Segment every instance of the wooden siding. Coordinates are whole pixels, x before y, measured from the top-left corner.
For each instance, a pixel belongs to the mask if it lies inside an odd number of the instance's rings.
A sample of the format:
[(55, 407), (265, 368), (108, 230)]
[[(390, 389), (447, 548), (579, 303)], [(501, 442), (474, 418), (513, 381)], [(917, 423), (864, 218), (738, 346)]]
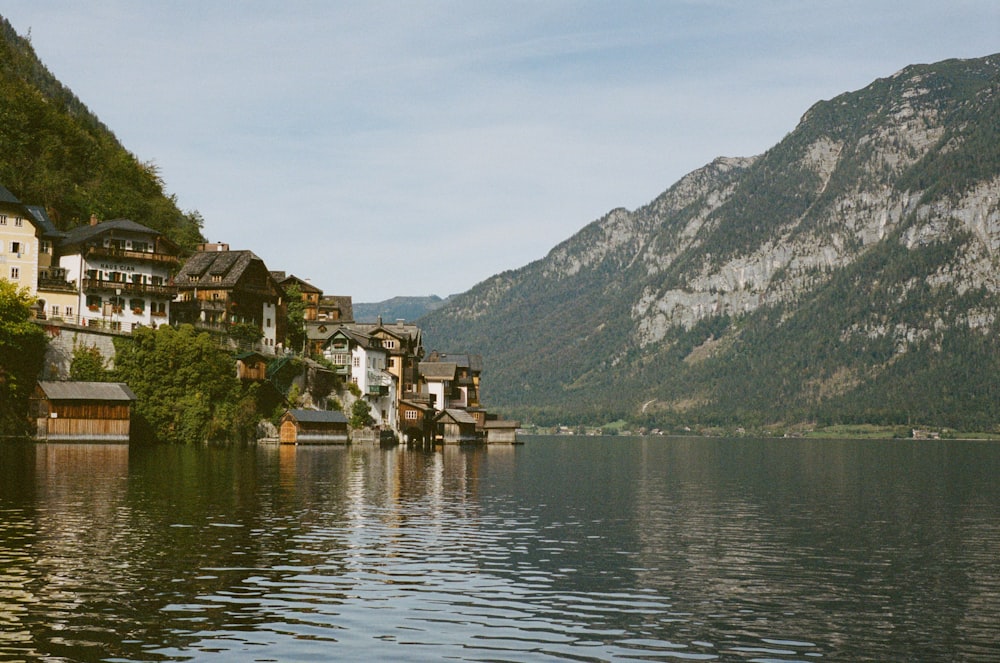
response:
[(130, 435), (130, 419), (102, 419), (50, 417), (46, 418), (40, 416), (37, 420), (37, 438), (51, 441), (60, 440), (117, 441), (128, 442)]

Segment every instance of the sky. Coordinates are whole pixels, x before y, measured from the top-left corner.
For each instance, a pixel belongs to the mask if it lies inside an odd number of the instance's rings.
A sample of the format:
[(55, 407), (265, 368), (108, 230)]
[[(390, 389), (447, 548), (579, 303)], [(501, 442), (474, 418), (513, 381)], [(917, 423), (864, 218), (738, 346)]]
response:
[(721, 156), (759, 155), (782, 139), (815, 102), (863, 87), (910, 64), (1000, 53), (1000, 3), (995, 0), (823, 0), (497, 1), (174, 0), (159, 2), (132, 0), (3, 0), (0, 12), (33, 46), (41, 61), (143, 162), (153, 162), (182, 209), (203, 215), (205, 238), (256, 252), (268, 266), (309, 280), (329, 295), (351, 295), (355, 302), (375, 302), (399, 295), (454, 295), (495, 274), (527, 265), (615, 207), (634, 209), (648, 203), (686, 174)]

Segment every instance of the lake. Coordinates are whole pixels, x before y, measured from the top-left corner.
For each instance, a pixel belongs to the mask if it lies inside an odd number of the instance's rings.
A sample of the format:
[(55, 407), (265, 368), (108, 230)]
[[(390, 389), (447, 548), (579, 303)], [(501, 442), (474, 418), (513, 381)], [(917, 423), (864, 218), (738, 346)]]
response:
[(343, 660), (432, 661), (715, 661), (1000, 660), (1000, 443), (946, 441), (835, 441), (602, 437), (525, 437), (525, 446), (420, 450), (362, 447), (202, 447), (0, 444), (0, 659), (60, 661), (312, 661)]

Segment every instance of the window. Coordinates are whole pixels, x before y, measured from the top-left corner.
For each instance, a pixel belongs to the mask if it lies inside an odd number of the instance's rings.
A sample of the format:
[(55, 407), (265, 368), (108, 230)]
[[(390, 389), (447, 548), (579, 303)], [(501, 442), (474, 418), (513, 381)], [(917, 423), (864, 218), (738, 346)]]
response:
[(356, 367), (360, 367), (360, 357), (355, 356), (354, 358), (353, 356), (353, 366)]
[(102, 300), (100, 296), (96, 295), (88, 295), (86, 299), (86, 304), (91, 311), (98, 311), (102, 304)]
[(396, 342), (393, 340), (388, 340), (388, 339), (384, 341), (384, 347), (388, 348), (389, 349), (394, 349), (396, 346)]
[(413, 421), (417, 419), (417, 414), (418, 414), (416, 410), (406, 410), (405, 415), (405, 420)]
[(271, 327), (271, 320), (272, 319), (268, 318), (266, 320), (266, 327), (269, 328)]
[(19, 217), (15, 217), (14, 222), (14, 226), (17, 227), (22, 227), (23, 225), (23, 221), (24, 220)]
[(56, 317), (60, 315), (60, 310), (58, 305), (52, 305), (50, 310), (51, 316)]
[(11, 242), (11, 253), (19, 254), (21, 250), (21, 243), (19, 242)]
[(69, 306), (65, 306), (65, 314), (68, 318), (73, 316), (73, 307)]
[(145, 313), (145, 307), (146, 303), (144, 299), (138, 298), (134, 298), (129, 301), (129, 307), (132, 309), (133, 313), (140, 314)]
[(7, 216), (5, 215), (0, 215), (0, 225), (7, 225)]
[(51, 253), (51, 243), (47, 240), (42, 240), (40, 244), (40, 252), (46, 254)]
[(396, 364), (396, 362), (395, 358), (390, 358), (389, 361), (389, 367), (391, 368), (395, 368)]
[(10, 272), (11, 276), (11, 280), (18, 280), (19, 278), (19, 268), (17, 267), (11, 267), (11, 271)]

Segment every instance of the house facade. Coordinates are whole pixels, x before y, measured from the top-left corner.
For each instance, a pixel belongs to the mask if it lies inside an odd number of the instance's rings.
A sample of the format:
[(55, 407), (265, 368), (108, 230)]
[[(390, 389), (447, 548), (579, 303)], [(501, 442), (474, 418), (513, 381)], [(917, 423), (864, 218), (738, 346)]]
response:
[(137, 398), (125, 383), (81, 382), (64, 381), (54, 382), (41, 381), (37, 384), (30, 400), (30, 411), (36, 422), (36, 438), (40, 440), (58, 441), (105, 442), (128, 442), (130, 438), (131, 405)]
[(93, 217), (91, 223), (68, 231), (57, 248), (59, 275), (66, 283), (76, 283), (78, 317), (80, 324), (128, 331), (136, 325), (155, 326), (169, 321), (171, 303), (177, 291), (169, 281), (179, 262), (179, 248), (157, 231), (127, 219), (120, 219), (98, 223)]
[(387, 370), (389, 355), (380, 338), (357, 331), (347, 326), (341, 325), (327, 338), (322, 351), (324, 358), (332, 364), (336, 373), (343, 379), (357, 385), (363, 397), (370, 405), (372, 415), (378, 426), (398, 431), (398, 419), (397, 414), (398, 404), (396, 382), (396, 377)]
[(7, 189), (0, 185), (0, 277), (15, 283), (20, 288), (26, 288), (34, 295), (37, 289), (38, 269), (38, 257), (40, 245), (39, 232), (25, 206)]
[(283, 345), (285, 316), (286, 311), (282, 290), (260, 257), (247, 250), (230, 251), (227, 245), (213, 245), (202, 248), (188, 259), (174, 279), (177, 294), (173, 318), (176, 322), (193, 324), (197, 327), (226, 332), (235, 324), (249, 323), (260, 331), (262, 337), (254, 349), (273, 355)]

